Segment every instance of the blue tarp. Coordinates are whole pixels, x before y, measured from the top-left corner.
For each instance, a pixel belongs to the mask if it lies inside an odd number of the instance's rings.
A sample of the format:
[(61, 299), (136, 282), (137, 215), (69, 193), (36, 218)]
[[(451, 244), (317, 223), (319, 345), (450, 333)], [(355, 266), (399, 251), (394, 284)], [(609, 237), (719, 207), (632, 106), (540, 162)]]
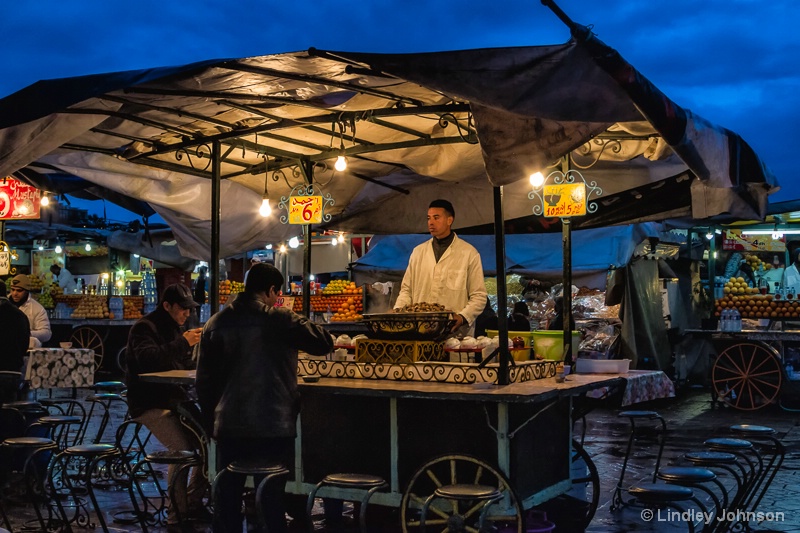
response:
[[(628, 263), (636, 246), (646, 237), (660, 235), (660, 225), (652, 223), (647, 223), (576, 231), (572, 235), (572, 253), (573, 285), (605, 289), (607, 269), (621, 267)], [(561, 281), (563, 271), (563, 251), (561, 233), (551, 234), (514, 234), (505, 236), (507, 273), (517, 273), (543, 280)], [(411, 253), (414, 247), (430, 238), (427, 234), (375, 236), (370, 243), (370, 251), (353, 264), (354, 271), (362, 273), (373, 273), (382, 272), (395, 279), (405, 271)], [(496, 275), (494, 236), (478, 235), (465, 235), (460, 237), (474, 246), (480, 253), (486, 277)]]

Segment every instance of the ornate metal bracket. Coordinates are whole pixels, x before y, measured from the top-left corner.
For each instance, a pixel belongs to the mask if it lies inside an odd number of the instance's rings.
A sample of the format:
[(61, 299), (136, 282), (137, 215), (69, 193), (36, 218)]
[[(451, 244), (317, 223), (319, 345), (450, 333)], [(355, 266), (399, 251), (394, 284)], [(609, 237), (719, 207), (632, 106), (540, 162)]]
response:
[[(440, 127), (445, 128), (452, 122), (456, 125), (459, 135), (463, 142), (470, 144), (479, 144), (478, 140), (474, 138), (473, 125), (473, 117), (472, 113), (468, 113), (465, 126), (462, 126), (461, 122), (453, 113), (445, 113), (440, 115), (438, 123)], [(462, 133), (466, 130), (466, 134)]]
[[(608, 139), (596, 138), (587, 142), (572, 152), (572, 156), (571, 160), (573, 165), (583, 170), (589, 169), (598, 163), (605, 151), (617, 154), (621, 152), (622, 148), (622, 143), (617, 139)], [(575, 159), (578, 157), (588, 159), (588, 163), (582, 164)]]
[(586, 209), (588, 213), (593, 213), (597, 211), (598, 205), (596, 201), (590, 201), (593, 195), (597, 199), (602, 195), (603, 191), (594, 180), (587, 182), (579, 170), (569, 170), (566, 174), (559, 170), (555, 170), (548, 174), (543, 183), (528, 193), (528, 198), (535, 201), (532, 211), (534, 215), (541, 216), (544, 212), (545, 199), (542, 193), (545, 185), (554, 185), (578, 183), (577, 179), (584, 183), (586, 190), (585, 200), (586, 202)]
[(18, 259), (18, 255), (16, 250), (12, 250), (10, 246), (4, 241), (0, 240), (0, 252), (8, 253), (8, 262), (9, 260), (8, 269), (8, 275), (15, 275), (17, 271), (16, 267), (11, 266), (11, 261)]
[[(194, 170), (200, 170), (205, 171), (211, 166), (211, 147), (207, 144), (203, 144), (195, 147), (193, 151), (183, 148), (175, 152), (175, 157), (177, 161), (182, 161), (185, 154), (190, 165)], [(195, 160), (206, 160), (204, 165), (195, 166)]]

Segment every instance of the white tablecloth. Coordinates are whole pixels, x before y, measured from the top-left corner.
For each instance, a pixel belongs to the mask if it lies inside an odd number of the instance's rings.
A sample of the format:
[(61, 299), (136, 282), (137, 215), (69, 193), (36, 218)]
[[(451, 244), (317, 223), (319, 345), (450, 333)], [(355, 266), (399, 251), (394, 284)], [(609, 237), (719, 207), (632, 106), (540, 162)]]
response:
[(30, 382), (30, 388), (88, 387), (93, 385), (95, 368), (94, 351), (90, 349), (74, 348), (69, 349), (55, 348), (35, 348), (28, 351), (25, 376), (25, 380)]

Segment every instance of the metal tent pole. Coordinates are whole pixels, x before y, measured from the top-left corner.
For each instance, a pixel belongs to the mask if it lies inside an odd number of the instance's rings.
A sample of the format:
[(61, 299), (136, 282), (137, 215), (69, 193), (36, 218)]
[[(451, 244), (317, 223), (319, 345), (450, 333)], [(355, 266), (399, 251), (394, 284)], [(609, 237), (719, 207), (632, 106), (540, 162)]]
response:
[(221, 145), (220, 141), (213, 141), (212, 146), (211, 213), (211, 257), (209, 267), (210, 276), (209, 283), (209, 293), (210, 315), (215, 314), (219, 309), (219, 290), (220, 278), (219, 271), (220, 249), (220, 201), (221, 179)]
[(502, 199), (503, 195), (503, 186), (495, 186), (493, 190), (494, 216), (496, 264), (498, 309), (499, 363), (497, 385), (506, 385), (510, 383), (509, 373), (510, 353), (508, 347), (508, 332), (507, 291), (505, 269), (504, 223)]
[[(304, 253), (303, 255), (302, 308), (302, 312), (306, 317), (311, 318), (310, 297), (311, 252), (311, 224), (303, 224), (303, 231)], [(310, 188), (313, 184), (313, 175), (314, 163), (308, 160), (304, 160), (300, 163), (307, 183)]]
[[(572, 332), (571, 328), (572, 318), (572, 296), (571, 292), (572, 280), (571, 220), (567, 218), (562, 218), (563, 275), (562, 286), (563, 320), (563, 331), (564, 365), (573, 365), (572, 356)], [(562, 171), (565, 176), (569, 175), (570, 165), (570, 160), (569, 155), (562, 161)]]

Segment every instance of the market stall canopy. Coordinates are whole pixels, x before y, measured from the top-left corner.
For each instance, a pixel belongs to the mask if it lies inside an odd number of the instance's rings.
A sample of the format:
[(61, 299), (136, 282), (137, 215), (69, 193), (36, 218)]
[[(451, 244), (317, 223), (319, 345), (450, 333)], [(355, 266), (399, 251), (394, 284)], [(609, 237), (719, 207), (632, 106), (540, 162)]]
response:
[[(625, 266), (633, 255), (638, 244), (648, 237), (662, 237), (665, 231), (659, 224), (648, 223), (575, 231), (573, 235), (573, 249), (572, 262), (573, 284), (605, 290), (608, 269)], [(506, 272), (528, 276), (543, 281), (561, 282), (563, 277), (563, 258), (560, 234), (506, 235)], [(371, 274), (370, 281), (381, 281), (401, 279), (413, 248), (429, 239), (430, 235), (392, 235), (383, 237), (373, 237), (369, 252), (353, 263), (352, 268), (356, 274)], [(475, 246), (481, 256), (485, 276), (496, 276), (494, 236), (482, 235), (459, 235), (466, 241)]]
[[(41, 81), (0, 100), (0, 175), (70, 175), (118, 195), (147, 203), (173, 228), (182, 255), (205, 260), (210, 256), (212, 174), (217, 167), (221, 179), (221, 256), (225, 257), (297, 234), (298, 230), (277, 220), (256, 215), (266, 192), (273, 206), (312, 178), (317, 191), (331, 196), (324, 227), (361, 233), (416, 233), (425, 231), (425, 207), (433, 197), (448, 197), (456, 207), (456, 228), (489, 224), (493, 219), (491, 185), (504, 185), (504, 218), (517, 219), (531, 214), (527, 177), (571, 153), (573, 164), (603, 189), (603, 198), (622, 208), (613, 223), (626, 222), (625, 212), (639, 220), (662, 219), (665, 215), (695, 218), (763, 219), (769, 193), (777, 189), (776, 181), (747, 144), (735, 133), (713, 125), (673, 103), (611, 49), (580, 28), (573, 28), (573, 40), (561, 45), (396, 55), (308, 51), (235, 59), (213, 60), (181, 66)], [(691, 188), (677, 206), (669, 195), (645, 204), (643, 191), (655, 191), (675, 181)], [(347, 170), (336, 172), (333, 162), (341, 154), (348, 158)]]

